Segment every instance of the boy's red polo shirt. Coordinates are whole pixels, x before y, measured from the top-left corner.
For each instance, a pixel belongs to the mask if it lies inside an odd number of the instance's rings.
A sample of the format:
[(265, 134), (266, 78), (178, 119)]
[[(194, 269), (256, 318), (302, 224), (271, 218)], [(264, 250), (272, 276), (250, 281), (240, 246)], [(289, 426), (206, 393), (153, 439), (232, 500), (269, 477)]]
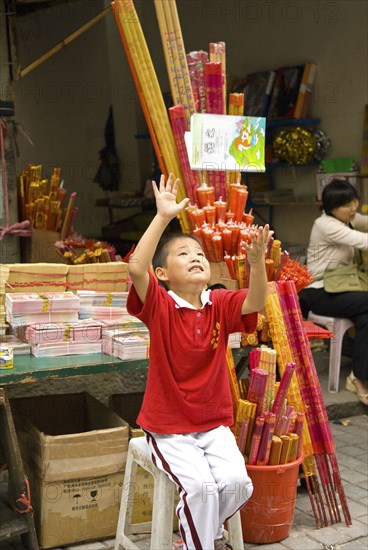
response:
[(233, 424), (233, 408), (226, 361), (226, 351), (229, 333), (244, 331), (251, 332), (255, 330), (257, 321), (257, 313), (241, 316), (241, 308), (248, 290), (232, 291), (223, 289), (210, 292), (210, 300), (200, 309), (191, 309), (191, 307), (179, 307), (175, 300), (157, 282), (156, 278), (150, 272), (150, 281), (145, 303), (141, 302), (133, 285), (130, 290), (127, 302), (127, 311), (145, 323), (150, 332), (150, 357), (147, 384), (142, 407), (136, 422), (145, 430), (156, 433), (185, 433), (208, 430), (221, 425), (229, 426)]

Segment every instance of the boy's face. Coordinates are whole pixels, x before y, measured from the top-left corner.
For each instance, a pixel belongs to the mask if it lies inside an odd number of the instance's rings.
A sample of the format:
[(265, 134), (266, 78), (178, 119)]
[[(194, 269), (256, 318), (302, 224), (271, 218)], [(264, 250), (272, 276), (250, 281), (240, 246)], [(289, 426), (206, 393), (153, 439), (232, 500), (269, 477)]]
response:
[(192, 238), (185, 237), (175, 239), (168, 244), (168, 253), (165, 267), (160, 267), (156, 269), (156, 274), (159, 279), (165, 281), (171, 290), (191, 291), (197, 287), (199, 292), (208, 284), (210, 277), (210, 267), (200, 244)]

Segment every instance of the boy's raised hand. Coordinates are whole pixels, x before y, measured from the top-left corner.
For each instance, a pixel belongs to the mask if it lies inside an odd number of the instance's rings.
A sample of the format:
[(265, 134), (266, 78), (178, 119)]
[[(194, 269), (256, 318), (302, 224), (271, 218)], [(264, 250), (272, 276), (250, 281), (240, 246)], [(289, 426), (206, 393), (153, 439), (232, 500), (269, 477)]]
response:
[(259, 261), (264, 262), (264, 254), (267, 249), (270, 238), (274, 231), (270, 231), (268, 223), (263, 227), (259, 227), (258, 230), (253, 231), (250, 233), (251, 241), (250, 243), (242, 242), (242, 246), (246, 251), (249, 264), (253, 264)]
[(165, 182), (165, 176), (161, 175), (159, 186), (159, 188), (153, 180), (152, 182), (153, 192), (155, 197), (157, 212), (161, 217), (170, 221), (182, 211), (189, 202), (189, 198), (186, 198), (177, 204), (176, 200), (179, 182), (179, 178), (174, 181), (173, 174), (170, 173), (166, 183)]

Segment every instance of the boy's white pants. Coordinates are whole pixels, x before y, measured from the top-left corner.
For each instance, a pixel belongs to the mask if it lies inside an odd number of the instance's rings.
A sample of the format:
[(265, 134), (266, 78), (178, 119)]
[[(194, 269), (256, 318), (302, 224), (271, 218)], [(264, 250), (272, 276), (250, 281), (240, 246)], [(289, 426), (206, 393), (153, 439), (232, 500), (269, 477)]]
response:
[(145, 433), (152, 455), (152, 459), (159, 469), (164, 471), (177, 486), (180, 499), (176, 510), (182, 539), (187, 550), (213, 550), (215, 539), (221, 538), (225, 520), (232, 516), (251, 496), (253, 491), (252, 482), (247, 473), (243, 457), (238, 448), (234, 436), (229, 428), (221, 426), (212, 430), (185, 434), (159, 434)]

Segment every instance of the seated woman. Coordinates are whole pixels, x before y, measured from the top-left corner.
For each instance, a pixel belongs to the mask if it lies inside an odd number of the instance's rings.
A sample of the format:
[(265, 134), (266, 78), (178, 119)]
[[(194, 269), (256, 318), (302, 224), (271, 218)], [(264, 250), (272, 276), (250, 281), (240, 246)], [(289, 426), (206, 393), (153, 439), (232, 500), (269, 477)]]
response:
[(351, 319), (355, 326), (355, 334), (352, 357), (352, 373), (347, 377), (346, 389), (355, 393), (363, 404), (368, 405), (368, 291), (355, 291), (335, 293), (329, 293), (324, 290), (323, 274), (326, 269), (330, 270), (353, 263), (355, 251), (368, 251), (368, 217), (357, 212), (359, 204), (356, 190), (351, 184), (344, 180), (334, 179), (324, 188), (322, 195), (322, 215), (316, 219), (312, 228), (307, 254), (307, 266), (315, 281), (300, 293), (301, 299), (306, 301), (310, 309), (316, 314)]

